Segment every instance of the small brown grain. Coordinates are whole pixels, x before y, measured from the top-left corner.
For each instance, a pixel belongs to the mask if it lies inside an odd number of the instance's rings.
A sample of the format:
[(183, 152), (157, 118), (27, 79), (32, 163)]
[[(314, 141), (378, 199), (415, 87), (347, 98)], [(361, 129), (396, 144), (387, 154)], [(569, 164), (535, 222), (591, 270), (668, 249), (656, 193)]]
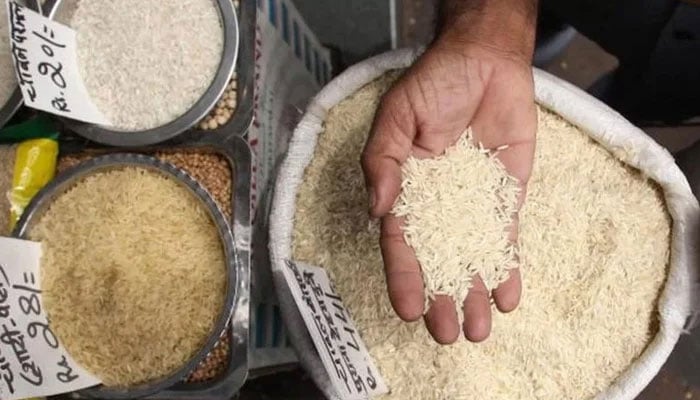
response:
[(225, 372), (230, 356), (230, 341), (229, 336), (230, 332), (228, 329), (217, 343), (215, 347), (190, 375), (186, 380), (188, 382), (204, 382), (212, 380), (218, 377)]
[(189, 174), (205, 188), (212, 196), (222, 211), (227, 217), (231, 217), (232, 213), (231, 205), (232, 187), (232, 173), (228, 161), (220, 155), (212, 153), (188, 152), (177, 152), (173, 153), (156, 153), (156, 157), (164, 161), (169, 162), (185, 171)]
[(65, 156), (60, 158), (57, 165), (57, 173), (61, 173), (75, 166), (76, 166), (82, 162), (87, 161), (94, 156), (90, 154), (74, 154), (76, 155)]

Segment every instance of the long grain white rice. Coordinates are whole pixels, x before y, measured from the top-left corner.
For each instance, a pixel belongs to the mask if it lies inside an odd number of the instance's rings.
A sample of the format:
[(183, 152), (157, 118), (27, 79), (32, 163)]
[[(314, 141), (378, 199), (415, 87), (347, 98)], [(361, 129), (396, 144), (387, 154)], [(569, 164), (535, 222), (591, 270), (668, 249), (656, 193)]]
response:
[(90, 175), (57, 198), (30, 233), (30, 238), (42, 242), (41, 280), (45, 305), (52, 329), (70, 354), (84, 367), (110, 386), (128, 386), (164, 377), (183, 365), (202, 347), (222, 309), (226, 279), (224, 255), (217, 229), (200, 201), (178, 183), (158, 173), (140, 168), (126, 168)]
[(115, 127), (128, 131), (135, 131), (158, 127), (174, 120), (189, 110), (211, 84), (218, 68), (223, 50), (223, 27), (221, 23), (218, 8), (213, 0), (142, 1), (138, 0), (107, 1), (103, 0), (65, 0), (57, 19), (66, 19), (77, 32), (78, 58), (81, 74), (91, 99)]
[(402, 167), (403, 180), (401, 194), (392, 211), (396, 216), (405, 218), (402, 227), (406, 241), (414, 250), (421, 267), (427, 299), (433, 299), (435, 295), (450, 295), (458, 306), (463, 304), (475, 275), (480, 276), (488, 288), (494, 288), (509, 277), (509, 269), (517, 266), (515, 246), (508, 241), (508, 229), (515, 213), (520, 190), (516, 179), (509, 176), (496, 156), (498, 152), (490, 152), (474, 142), (469, 128), (444, 154), (434, 158), (422, 159), (410, 157)]
[(573, 399), (592, 398), (612, 382), (645, 348), (656, 330), (656, 302), (665, 278), (669, 257), (670, 222), (661, 193), (651, 181), (625, 165), (576, 128), (549, 111), (540, 110), (536, 158), (526, 204), (521, 212), (520, 247), (523, 277), (523, 297), (520, 307), (511, 314), (494, 313), (493, 331), (486, 343), (472, 344), (463, 339), (451, 347), (436, 344), (420, 322), (408, 324), (398, 320), (387, 298), (378, 238), (378, 227), (368, 220), (363, 178), (358, 161), (381, 93), (386, 90), (395, 73), (363, 88), (331, 111), (300, 190), (295, 217), (293, 257), (327, 268), (354, 318), (371, 353), (391, 389), (390, 399)]

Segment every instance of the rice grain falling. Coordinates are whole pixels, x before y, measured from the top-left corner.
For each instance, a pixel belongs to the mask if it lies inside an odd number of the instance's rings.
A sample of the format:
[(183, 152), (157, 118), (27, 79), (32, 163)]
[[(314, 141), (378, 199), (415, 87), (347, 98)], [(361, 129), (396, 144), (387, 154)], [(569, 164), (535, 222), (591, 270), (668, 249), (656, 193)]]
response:
[(214, 0), (147, 1), (133, 0), (108, 1), (102, 0), (66, 0), (56, 18), (69, 20), (69, 25), (77, 31), (78, 59), (81, 74), (91, 99), (116, 128), (128, 131), (138, 131), (157, 127), (173, 121), (189, 110), (210, 85), (217, 71), (223, 51), (224, 36), (218, 8)]
[(493, 313), (493, 332), (486, 342), (473, 345), (462, 338), (451, 347), (436, 344), (421, 322), (405, 323), (398, 318), (389, 303), (378, 240), (380, 228), (367, 217), (367, 198), (359, 161), (379, 99), (398, 74), (390, 73), (363, 88), (331, 109), (298, 193), (293, 234), (293, 258), (326, 267), (391, 391), (385, 398), (401, 400), (522, 399), (591, 399), (608, 386), (641, 354), (657, 331), (657, 300), (668, 270), (671, 222), (661, 192), (653, 182), (628, 167), (578, 129), (549, 111), (540, 110), (534, 169), (528, 188), (528, 196), (520, 215), (519, 253), (523, 276), (523, 295), (519, 309), (509, 314)]
[(509, 277), (509, 269), (516, 267), (515, 248), (508, 240), (508, 229), (515, 214), (519, 189), (517, 180), (509, 176), (496, 156), (498, 152), (491, 152), (474, 144), (470, 128), (441, 156), (425, 159), (409, 158), (402, 168), (402, 191), (392, 211), (396, 216), (404, 218), (403, 229), (406, 241), (414, 250), (422, 271), (427, 301), (437, 295), (451, 296), (456, 304), (461, 305), (472, 285), (473, 276), (479, 275), (489, 289), (494, 288)]
[(169, 177), (140, 167), (91, 174), (57, 198), (30, 233), (30, 239), (42, 242), (41, 279), (44, 303), (52, 329), (72, 357), (82, 366), (100, 378), (105, 385), (122, 387), (146, 382), (166, 376), (182, 366), (204, 345), (223, 307), (226, 277), (225, 257), (218, 231), (204, 206), (186, 189)]

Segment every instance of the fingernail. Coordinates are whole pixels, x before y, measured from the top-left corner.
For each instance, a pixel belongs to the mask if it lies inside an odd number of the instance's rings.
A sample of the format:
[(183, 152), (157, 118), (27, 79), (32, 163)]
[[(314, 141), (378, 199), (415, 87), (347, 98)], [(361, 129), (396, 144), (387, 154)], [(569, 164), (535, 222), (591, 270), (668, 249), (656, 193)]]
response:
[(368, 199), (369, 209), (370, 215), (376, 204), (376, 195), (373, 189), (371, 188), (369, 188), (368, 193)]

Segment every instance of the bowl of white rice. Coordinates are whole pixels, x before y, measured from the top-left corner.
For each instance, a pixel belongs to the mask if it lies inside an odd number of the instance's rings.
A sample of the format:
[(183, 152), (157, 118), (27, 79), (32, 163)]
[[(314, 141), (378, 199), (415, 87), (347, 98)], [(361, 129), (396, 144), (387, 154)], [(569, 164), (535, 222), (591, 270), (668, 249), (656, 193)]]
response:
[[(9, 35), (10, 30), (8, 24), (7, 8), (3, 1), (2, 7), (0, 7), (0, 127), (4, 126), (14, 115), (23, 103), (22, 93), (18, 86), (12, 55), (11, 46)], [(34, 1), (24, 1), (20, 0), (18, 3), (23, 4), (33, 10), (38, 10), (38, 4)]]
[(108, 127), (66, 119), (68, 127), (80, 135), (95, 142), (116, 146), (144, 146), (166, 141), (191, 128), (212, 109), (225, 90), (235, 68), (239, 42), (237, 17), (233, 3), (229, 0), (140, 1), (136, 0), (105, 1), (100, 0), (51, 0), (45, 7), (50, 17), (74, 29), (77, 34), (77, 55), (80, 74), (91, 100), (110, 122)]
[(61, 344), (78, 364), (100, 380), (102, 384), (79, 392), (91, 398), (118, 399), (146, 397), (183, 381), (215, 347), (232, 314), (239, 273), (232, 233), (224, 215), (208, 192), (183, 170), (153, 157), (137, 154), (113, 154), (93, 158), (61, 174), (33, 199), (15, 228), (14, 236), (39, 242), (42, 246), (40, 278), (43, 304), (51, 329)]

